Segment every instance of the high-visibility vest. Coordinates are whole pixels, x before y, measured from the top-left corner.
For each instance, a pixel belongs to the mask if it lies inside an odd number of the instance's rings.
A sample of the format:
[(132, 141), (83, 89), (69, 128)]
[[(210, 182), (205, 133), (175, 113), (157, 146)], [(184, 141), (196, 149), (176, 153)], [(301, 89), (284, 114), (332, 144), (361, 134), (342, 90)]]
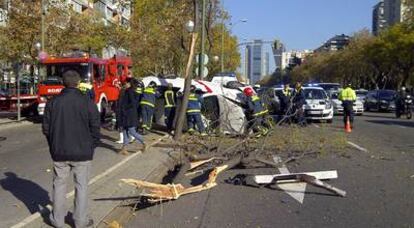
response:
[(155, 89), (150, 87), (146, 87), (143, 92), (141, 102), (140, 100), (140, 105), (147, 105), (151, 107), (155, 107)]
[(169, 108), (174, 107), (176, 106), (175, 101), (175, 94), (173, 90), (168, 90), (164, 92), (165, 106), (165, 108)]
[(80, 91), (84, 94), (86, 94), (88, 90), (92, 90), (93, 87), (90, 83), (82, 82), (78, 85), (80, 86), (78, 87)]
[(356, 98), (356, 94), (355, 92), (352, 88), (348, 87), (344, 89), (340, 92), (339, 96), (339, 100), (344, 101), (355, 101), (357, 97)]
[(268, 112), (269, 111), (265, 108), (260, 99), (257, 95), (254, 95), (250, 97), (251, 101), (250, 100), (253, 110), (251, 110), (253, 114), (254, 118), (255, 117), (267, 114)]
[(291, 92), (290, 88), (286, 89), (283, 89), (282, 91), (285, 96), (289, 96), (290, 97), (291, 96)]
[(141, 87), (137, 87), (135, 91), (138, 95), (141, 95), (142, 93), (142, 88)]
[(199, 95), (197, 95), (194, 93), (190, 93), (187, 108), (187, 113), (200, 113), (201, 111), (201, 105)]

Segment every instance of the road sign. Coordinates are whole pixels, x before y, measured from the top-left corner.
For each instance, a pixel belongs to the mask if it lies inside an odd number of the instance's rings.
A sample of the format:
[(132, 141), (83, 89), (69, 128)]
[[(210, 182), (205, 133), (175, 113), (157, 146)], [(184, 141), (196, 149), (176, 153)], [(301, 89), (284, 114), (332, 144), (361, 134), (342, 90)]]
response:
[[(207, 54), (203, 54), (204, 58), (203, 61), (203, 65), (207, 65), (209, 61), (209, 58)], [(201, 54), (197, 55), (196, 63), (199, 64), (200, 60), (200, 55)]]
[[(202, 78), (207, 77), (207, 76), (209, 72), (207, 67), (203, 66), (203, 73)], [(201, 74), (199, 72), (199, 67), (197, 67), (195, 71), (195, 74), (197, 75)]]

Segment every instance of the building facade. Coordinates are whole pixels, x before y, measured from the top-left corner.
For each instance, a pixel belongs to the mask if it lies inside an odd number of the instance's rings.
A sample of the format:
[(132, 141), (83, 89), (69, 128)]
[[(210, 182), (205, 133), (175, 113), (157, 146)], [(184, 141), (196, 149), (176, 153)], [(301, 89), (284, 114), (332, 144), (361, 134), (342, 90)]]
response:
[(286, 49), (284, 45), (281, 41), (277, 40), (276, 39), (272, 45), (272, 50), (275, 63), (275, 68), (281, 70), (279, 69), (283, 69), (282, 65), (283, 53), (286, 52)]
[(383, 0), (384, 6), (384, 15), (386, 22), (386, 26), (391, 26), (404, 21), (405, 20), (404, 13), (406, 9), (406, 7), (404, 3), (404, 0)]
[(266, 54), (264, 53), (263, 42), (262, 40), (255, 40), (247, 45), (246, 44), (247, 56), (247, 76), (251, 85), (255, 84), (263, 78), (266, 74), (266, 65), (268, 66), (268, 59), (266, 64)]
[(380, 31), (384, 29), (387, 25), (387, 22), (385, 18), (385, 12), (384, 3), (385, 2), (381, 1), (375, 5), (373, 9), (372, 22), (372, 32), (376, 37), (380, 32)]
[(348, 45), (350, 41), (350, 37), (344, 34), (340, 34), (342, 35), (337, 35), (333, 37), (327, 41), (321, 46), (314, 51), (317, 52), (336, 51), (344, 49), (344, 47)]
[(292, 51), (283, 52), (282, 55), (281, 70), (285, 70), (286, 69), (290, 66), (294, 64), (295, 64), (295, 58), (298, 58), (302, 63), (308, 56), (312, 55), (313, 51), (309, 50), (304, 50), (300, 51), (294, 50), (290, 50)]

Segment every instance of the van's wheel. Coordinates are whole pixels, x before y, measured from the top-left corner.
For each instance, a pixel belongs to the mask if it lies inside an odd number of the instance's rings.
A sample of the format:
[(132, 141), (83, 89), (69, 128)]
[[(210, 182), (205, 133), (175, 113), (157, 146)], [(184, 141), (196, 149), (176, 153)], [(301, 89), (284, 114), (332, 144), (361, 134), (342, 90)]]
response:
[(102, 100), (101, 103), (101, 111), (100, 116), (102, 124), (103, 123), (106, 121), (106, 117), (108, 109), (108, 104), (106, 100)]
[(328, 119), (327, 122), (328, 123), (330, 124), (333, 123), (333, 119)]

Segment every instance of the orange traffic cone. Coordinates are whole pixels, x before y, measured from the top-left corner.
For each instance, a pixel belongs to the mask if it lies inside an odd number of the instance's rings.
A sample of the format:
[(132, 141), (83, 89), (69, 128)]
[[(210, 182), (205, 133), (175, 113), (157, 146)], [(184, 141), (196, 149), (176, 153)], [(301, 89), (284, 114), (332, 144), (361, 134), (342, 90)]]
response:
[(345, 126), (345, 132), (347, 133), (351, 133), (352, 131), (349, 117), (347, 117), (347, 120)]

